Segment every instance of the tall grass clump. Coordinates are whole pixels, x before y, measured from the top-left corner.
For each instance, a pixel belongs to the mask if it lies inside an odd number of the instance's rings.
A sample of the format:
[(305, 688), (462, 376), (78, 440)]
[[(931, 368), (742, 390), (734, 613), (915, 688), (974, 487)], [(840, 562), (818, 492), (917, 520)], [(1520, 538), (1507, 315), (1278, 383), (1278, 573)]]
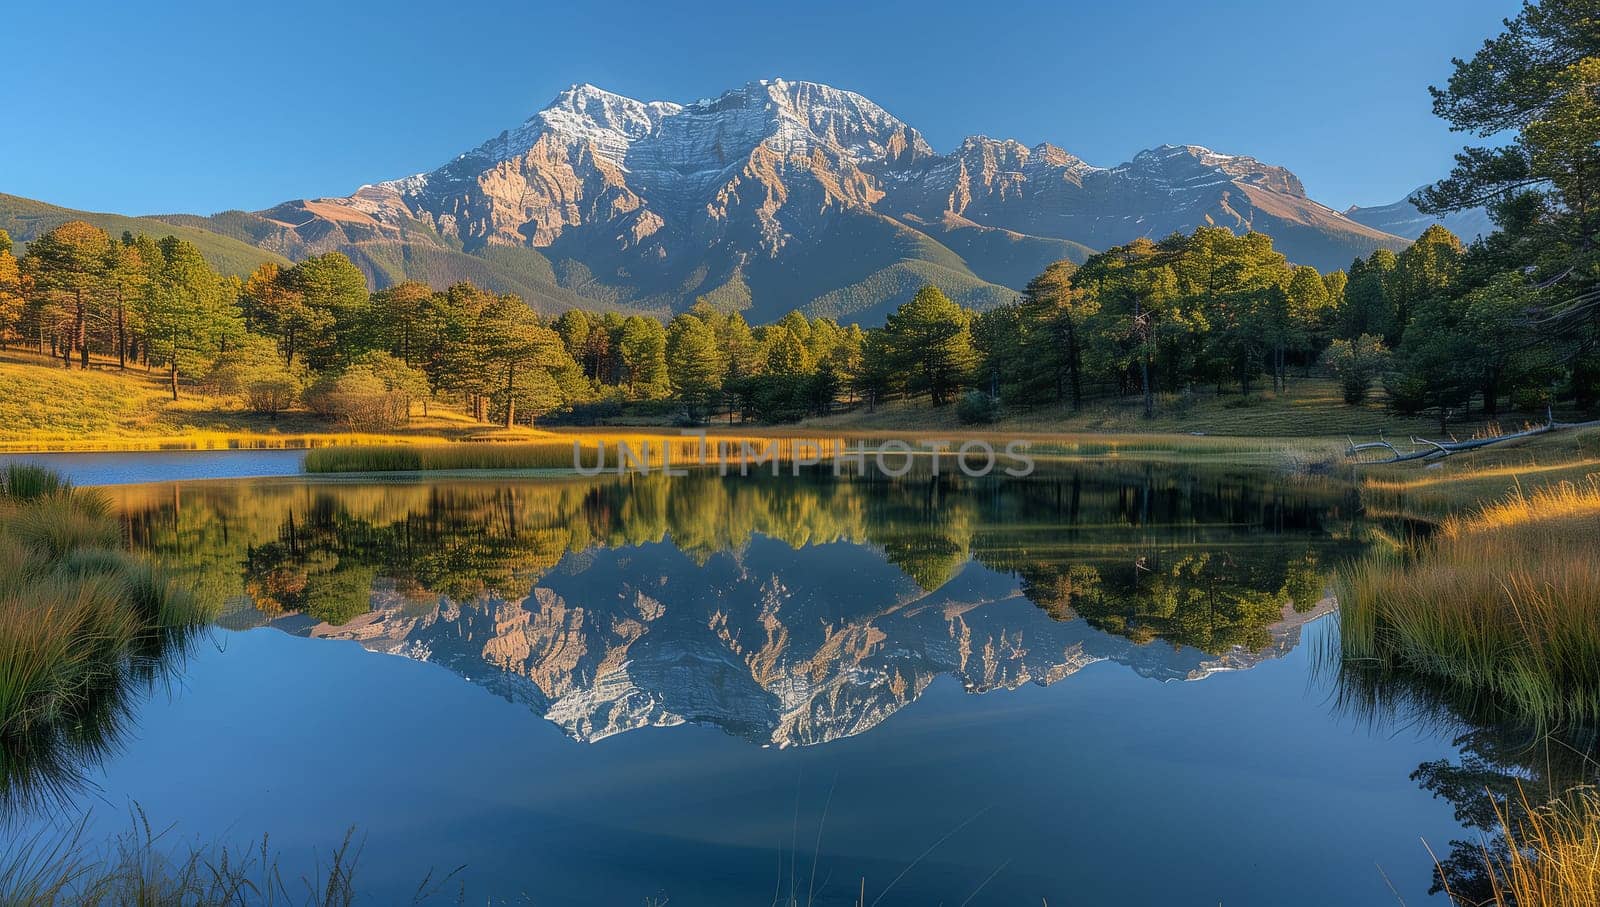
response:
[(1600, 720), (1600, 481), (1593, 478), (1583, 484), (1565, 483), (1526, 494), (1518, 491), (1473, 513), (1447, 520), (1431, 538), (1407, 552), (1375, 557), (1341, 571), (1335, 583), (1341, 607), (1341, 648), (1344, 659), (1383, 671), (1425, 676), (1467, 694), (1487, 697), (1514, 718), (1545, 726), (1593, 725)]
[(13, 466), (0, 475), (0, 806), (13, 806), (69, 783), (82, 759), (108, 748), (127, 703), (129, 685), (153, 678), (211, 616), (194, 598), (173, 586), (155, 566), (123, 550), (121, 531), (104, 497), (75, 487), (42, 469)]

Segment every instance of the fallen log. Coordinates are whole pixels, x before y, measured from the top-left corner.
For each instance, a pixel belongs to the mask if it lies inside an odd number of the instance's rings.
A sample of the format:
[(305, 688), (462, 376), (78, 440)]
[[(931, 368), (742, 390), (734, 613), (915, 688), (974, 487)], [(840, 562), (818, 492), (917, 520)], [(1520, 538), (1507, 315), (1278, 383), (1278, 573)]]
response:
[[(1410, 461), (1439, 459), (1457, 453), (1520, 440), (1556, 431), (1600, 427), (1600, 420), (1572, 423), (1555, 421), (1552, 412), (1547, 411), (1547, 423), (1513, 433), (1463, 441), (1439, 441), (1415, 436), (1411, 437), (1411, 449), (1403, 452), (1385, 438), (1381, 432), (1378, 441), (1357, 443), (1351, 437), (1344, 456), (1355, 465), (1384, 465)], [(1361, 453), (1373, 450), (1387, 450), (1391, 455), (1384, 459), (1359, 459)]]

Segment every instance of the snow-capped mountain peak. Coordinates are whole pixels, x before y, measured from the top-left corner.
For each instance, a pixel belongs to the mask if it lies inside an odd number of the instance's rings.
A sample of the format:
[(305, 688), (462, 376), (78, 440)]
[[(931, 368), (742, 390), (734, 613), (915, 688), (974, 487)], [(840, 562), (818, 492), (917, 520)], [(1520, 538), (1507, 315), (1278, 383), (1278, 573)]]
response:
[[(946, 291), (979, 308), (1007, 299), (1048, 263), (1131, 241), (1209, 225), (1271, 233), (1291, 260), (1331, 269), (1382, 245), (1399, 248), (1403, 242), (1308, 200), (1298, 177), (1284, 168), (1195, 144), (1157, 145), (1110, 169), (1095, 166), (1054, 145), (974, 135), (946, 154), (937, 153), (916, 129), (862, 94), (815, 82), (770, 77), (689, 103), (638, 100), (586, 83), (572, 84), (526, 120), (430, 172), (364, 187), (349, 198), (290, 202), (263, 213), (265, 243), (290, 254), (341, 248), (360, 258), (372, 243), (445, 242), (416, 259), (418, 270), (437, 280), (428, 262), (454, 255), (451, 276), (490, 281), (485, 266), (466, 259), (491, 247), (522, 247), (549, 262), (514, 271), (501, 287), (530, 296), (527, 275), (549, 273), (560, 291), (594, 299), (680, 309), (705, 296), (748, 308), (751, 319), (779, 317), (795, 306), (838, 317), (873, 320), (929, 279), (945, 280)], [(373, 263), (375, 283), (392, 273)]]

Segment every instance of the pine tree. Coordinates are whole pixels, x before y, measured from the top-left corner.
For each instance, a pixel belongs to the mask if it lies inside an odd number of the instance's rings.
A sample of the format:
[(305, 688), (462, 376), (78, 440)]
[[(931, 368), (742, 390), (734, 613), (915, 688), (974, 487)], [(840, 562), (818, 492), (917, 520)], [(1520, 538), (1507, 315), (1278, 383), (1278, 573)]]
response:
[(968, 380), (976, 361), (970, 330), (970, 314), (948, 298), (937, 287), (926, 285), (910, 300), (887, 318), (884, 330), (891, 356), (908, 374), (908, 387), (914, 393), (926, 392), (935, 406), (945, 405)]
[(283, 284), (295, 295), (286, 299), (291, 305), (290, 314), (297, 328), (306, 332), (298, 342), (304, 347), (307, 364), (316, 371), (328, 370), (347, 364), (358, 354), (368, 348), (371, 305), (364, 274), (340, 252), (329, 252), (300, 261), (282, 275)]
[(1083, 364), (1084, 326), (1099, 310), (1099, 301), (1073, 283), (1076, 266), (1065, 260), (1051, 264), (1025, 288), (1019, 311), (1021, 326), (1019, 354), (1033, 373), (1048, 376), (1052, 401), (1059, 403), (1070, 398), (1074, 410), (1081, 409), (1083, 394)]
[[(553, 386), (547, 370), (558, 362), (557, 354), (565, 355), (557, 333), (540, 323), (534, 312), (516, 295), (498, 297), (484, 312), (478, 328), (482, 335), (484, 361), (493, 374), (501, 376), (498, 396), (506, 429), (515, 424), (519, 401), (526, 403), (528, 388), (535, 388), (546, 394)], [(546, 408), (561, 402), (542, 399), (538, 403)]]
[(660, 321), (636, 315), (624, 319), (617, 345), (618, 360), (626, 377), (626, 386), (630, 397), (639, 400), (664, 398), (669, 392), (667, 375), (665, 331)]
[(667, 328), (666, 351), (668, 378), (673, 394), (688, 406), (692, 415), (697, 415), (714, 407), (723, 385), (727, 369), (726, 357), (719, 346), (715, 332), (702, 318), (692, 314), (676, 316)]
[(33, 239), (22, 261), (22, 268), (28, 275), (38, 299), (41, 320), (53, 321), (57, 337), (57, 350), (69, 366), (73, 351), (78, 351), (81, 368), (88, 369), (91, 322), (99, 316), (107, 284), (107, 266), (112, 240), (104, 231), (83, 221), (69, 221)]
[(437, 310), (435, 294), (427, 284), (414, 281), (406, 281), (371, 294), (370, 303), (372, 327), (370, 342), (385, 350), (409, 366), (419, 366), (427, 332), (435, 325)]
[(1385, 287), (1389, 299), (1394, 307), (1394, 325), (1390, 336), (1391, 345), (1401, 342), (1413, 310), (1424, 302), (1450, 294), (1460, 275), (1463, 248), (1459, 239), (1442, 226), (1436, 224), (1427, 228), (1414, 243), (1400, 253)]
[[(0, 249), (0, 348), (5, 348), (12, 334), (20, 336), (24, 309), (24, 300), (21, 269), (17, 260), (11, 253), (10, 248)], [(5, 236), (2, 245), (9, 245), (9, 236)]]
[(169, 236), (159, 242), (159, 259), (154, 276), (140, 301), (140, 313), (147, 332), (147, 342), (151, 360), (167, 367), (172, 400), (178, 399), (181, 375), (205, 371), (219, 348), (218, 339), (231, 331), (229, 323), (234, 317), (221, 279), (210, 268), (196, 247), (191, 243)]

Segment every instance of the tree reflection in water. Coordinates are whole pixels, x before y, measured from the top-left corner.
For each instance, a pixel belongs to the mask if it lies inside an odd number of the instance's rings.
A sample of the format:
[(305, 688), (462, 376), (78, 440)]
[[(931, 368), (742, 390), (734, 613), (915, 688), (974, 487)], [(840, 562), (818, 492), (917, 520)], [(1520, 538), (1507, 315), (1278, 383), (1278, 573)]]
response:
[(1507, 857), (1501, 815), (1515, 825), (1524, 820), (1528, 803), (1536, 806), (1581, 786), (1600, 784), (1600, 727), (1539, 728), (1518, 720), (1498, 702), (1447, 688), (1423, 678), (1395, 676), (1340, 659), (1337, 637), (1328, 636), (1325, 650), (1316, 653), (1320, 671), (1334, 676), (1334, 710), (1379, 733), (1409, 733), (1452, 741), (1460, 757), (1421, 763), (1410, 776), (1423, 789), (1451, 804), (1457, 821), (1481, 834), (1473, 840), (1451, 840), (1448, 852), (1438, 854), (1431, 894), (1449, 890), (1458, 903), (1495, 903), (1494, 890), (1486, 871), (1485, 853), (1502, 862)]

